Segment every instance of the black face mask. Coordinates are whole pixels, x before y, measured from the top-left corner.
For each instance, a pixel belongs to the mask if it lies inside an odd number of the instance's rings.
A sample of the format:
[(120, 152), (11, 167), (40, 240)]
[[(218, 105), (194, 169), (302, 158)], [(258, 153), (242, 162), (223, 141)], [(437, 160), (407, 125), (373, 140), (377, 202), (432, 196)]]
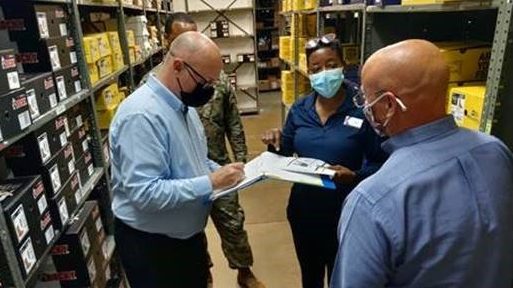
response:
[[(187, 70), (191, 76), (196, 82), (196, 86), (192, 92), (184, 92), (180, 80), (177, 78), (178, 83), (181, 90), (180, 94), (182, 102), (187, 106), (192, 107), (200, 107), (206, 104), (212, 97), (215, 91), (215, 89), (212, 84), (207, 83), (206, 79), (205, 79), (188, 64), (184, 62)], [(189, 69), (193, 71), (197, 75), (206, 82), (202, 84), (197, 82), (193, 76)]]

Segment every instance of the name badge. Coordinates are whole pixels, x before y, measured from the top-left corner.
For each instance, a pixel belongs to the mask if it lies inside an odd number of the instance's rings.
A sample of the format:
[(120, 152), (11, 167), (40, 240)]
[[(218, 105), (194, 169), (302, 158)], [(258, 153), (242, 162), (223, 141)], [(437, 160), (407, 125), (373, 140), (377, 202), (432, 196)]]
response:
[(354, 128), (359, 129), (362, 127), (364, 121), (361, 119), (349, 116), (346, 116), (345, 120), (344, 121), (344, 125), (349, 126)]

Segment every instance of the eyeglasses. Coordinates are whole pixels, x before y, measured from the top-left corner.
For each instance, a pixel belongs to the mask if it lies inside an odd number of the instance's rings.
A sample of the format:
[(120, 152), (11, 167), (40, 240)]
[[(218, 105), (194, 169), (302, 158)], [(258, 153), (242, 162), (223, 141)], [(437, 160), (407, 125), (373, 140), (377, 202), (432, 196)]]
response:
[(323, 36), (316, 38), (310, 39), (307, 43), (305, 47), (307, 49), (312, 49), (316, 48), (321, 44), (327, 45), (330, 44), (336, 40), (336, 34), (332, 33), (330, 33)]
[[(209, 81), (204, 77), (194, 68), (188, 63), (184, 60), (182, 58), (182, 61), (187, 69), (188, 72), (193, 79), (196, 80), (196, 76), (195, 78), (192, 74), (193, 73), (199, 78), (204, 82), (202, 83), (198, 83), (205, 86), (216, 86), (219, 81), (218, 80), (210, 81)], [(177, 57), (171, 52), (170, 51), (170, 55), (174, 57)]]
[(382, 90), (378, 91), (376, 94), (377, 96), (375, 100), (370, 103), (368, 103), (366, 99), (366, 95), (364, 91), (360, 89), (355, 95), (353, 98), (354, 103), (357, 108), (361, 108), (365, 111), (366, 110), (368, 110), (386, 96), (388, 95), (392, 95), (395, 100), (398, 104), (403, 112), (407, 110), (407, 108), (405, 104), (394, 94), (388, 91)]

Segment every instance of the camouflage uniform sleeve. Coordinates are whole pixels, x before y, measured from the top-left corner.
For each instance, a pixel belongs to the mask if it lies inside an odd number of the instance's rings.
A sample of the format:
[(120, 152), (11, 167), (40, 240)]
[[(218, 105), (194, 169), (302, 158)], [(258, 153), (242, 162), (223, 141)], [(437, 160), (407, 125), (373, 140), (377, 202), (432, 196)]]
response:
[(225, 120), (226, 134), (235, 158), (236, 162), (247, 162), (247, 147), (245, 139), (245, 135), (242, 122), (237, 105), (237, 101), (235, 93), (232, 87), (228, 84), (228, 88), (225, 92), (228, 97), (224, 97), (225, 101)]

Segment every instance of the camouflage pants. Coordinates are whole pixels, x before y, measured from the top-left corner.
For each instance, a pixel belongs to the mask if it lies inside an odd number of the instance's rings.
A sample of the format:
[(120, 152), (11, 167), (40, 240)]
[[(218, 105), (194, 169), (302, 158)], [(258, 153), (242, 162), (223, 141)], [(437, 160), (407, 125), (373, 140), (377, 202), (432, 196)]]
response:
[[(243, 227), (245, 218), (244, 212), (238, 201), (238, 193), (234, 193), (217, 199), (213, 204), (210, 216), (220, 236), (222, 248), (224, 254), (228, 261), (229, 267), (233, 269), (247, 268), (253, 265), (253, 257), (247, 234)], [(213, 265), (210, 255), (208, 254), (209, 267), (212, 267)]]

